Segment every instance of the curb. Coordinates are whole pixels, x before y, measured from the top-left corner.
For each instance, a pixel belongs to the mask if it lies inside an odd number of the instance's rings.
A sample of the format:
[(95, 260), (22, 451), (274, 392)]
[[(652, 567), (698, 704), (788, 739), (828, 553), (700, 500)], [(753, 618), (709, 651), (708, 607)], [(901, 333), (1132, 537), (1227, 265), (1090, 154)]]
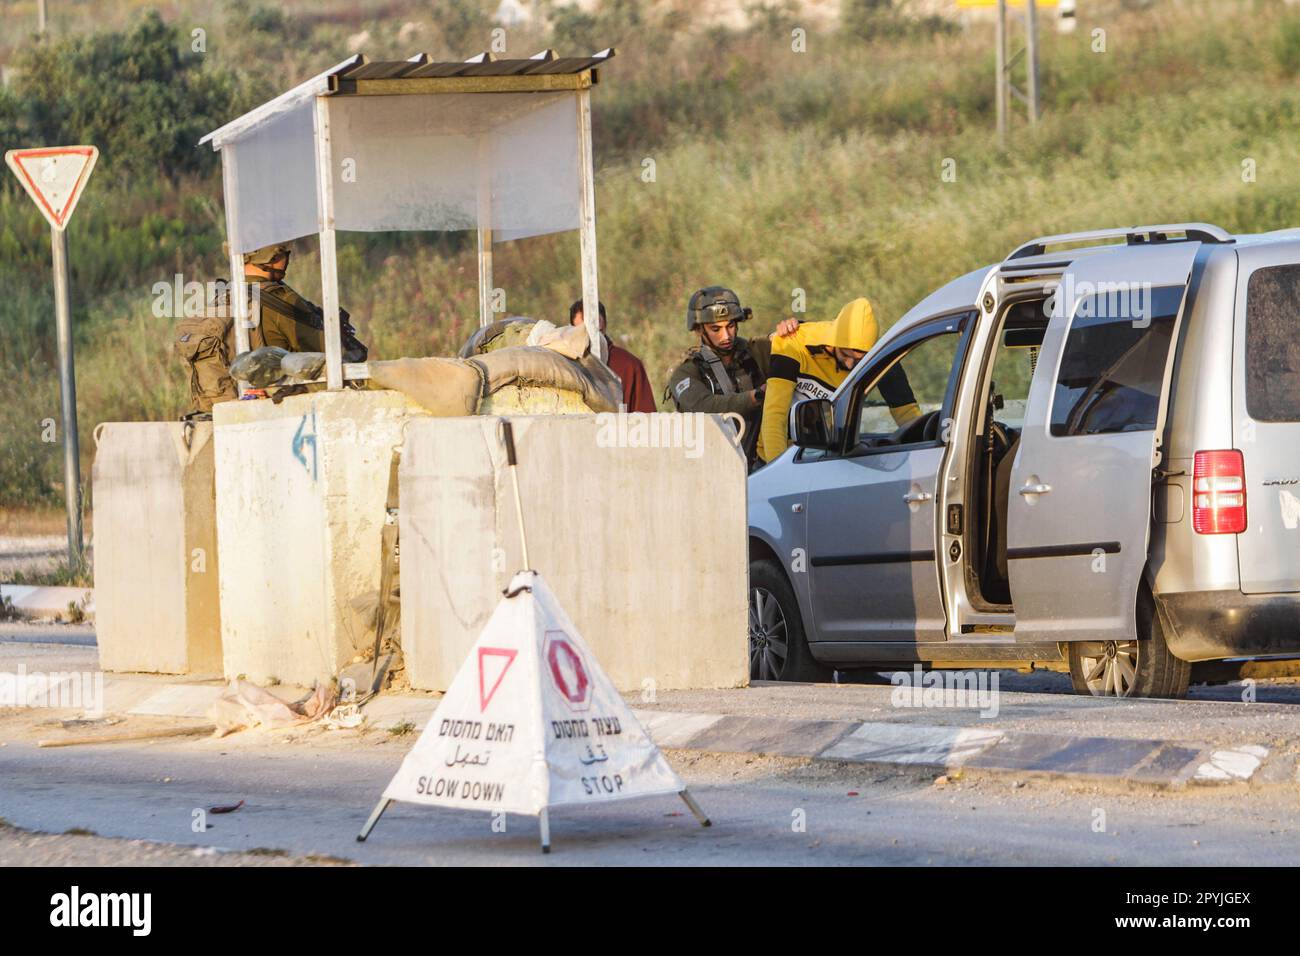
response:
[[(1257, 744), (1215, 749), (1194, 742), (1085, 736), (899, 723), (816, 720), (633, 709), (633, 713), (660, 749), (802, 758), (881, 767), (924, 769), (941, 774), (960, 769), (1014, 775), (1116, 782), (1131, 785), (1170, 789), (1194, 785), (1290, 782), (1293, 774), (1300, 783), (1300, 772), (1266, 763), (1270, 750)], [(138, 715), (202, 718), (226, 686), (224, 681), (197, 678), (188, 683), (151, 676), (105, 677), (103, 711)], [(363, 707), (369, 726), (384, 730), (406, 725), (422, 731), (442, 698), (389, 693), (375, 698)], [(268, 689), (287, 700), (299, 698), (305, 690), (285, 686)]]
[(1178, 788), (1191, 784), (1249, 783), (1268, 757), (1268, 749), (1252, 744), (1218, 751), (1196, 743), (1160, 740), (1077, 736), (878, 722), (822, 721), (640, 710), (633, 712), (661, 748), (794, 757), (878, 766), (924, 768), (942, 773), (960, 768), (997, 773), (1111, 781), (1156, 788)]
[(26, 620), (49, 621), (66, 618), (69, 612), (69, 604), (84, 604), (84, 621), (93, 622), (95, 614), (94, 588), (87, 588), (0, 584), (0, 598), (8, 599), (19, 617)]

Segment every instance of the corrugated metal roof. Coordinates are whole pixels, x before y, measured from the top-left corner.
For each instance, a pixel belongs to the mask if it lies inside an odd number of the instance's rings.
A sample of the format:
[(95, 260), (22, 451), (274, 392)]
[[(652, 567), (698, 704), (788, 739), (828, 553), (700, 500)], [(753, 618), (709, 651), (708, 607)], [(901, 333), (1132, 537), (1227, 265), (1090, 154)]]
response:
[(350, 95), (364, 90), (357, 84), (372, 81), (383, 81), (381, 92), (424, 92), (389, 88), (389, 81), (418, 80), (425, 82), (411, 85), (427, 87), (429, 79), (448, 78), (462, 85), (467, 80), (489, 77), (550, 77), (581, 74), (602, 64), (614, 56), (616, 51), (610, 48), (586, 57), (557, 57), (553, 50), (544, 50), (531, 57), (498, 59), (488, 51), (463, 61), (433, 61), (425, 54), (418, 54), (406, 60), (390, 61), (370, 61), (362, 54), (354, 55), (203, 137), (199, 145), (211, 142), (214, 149), (219, 149), (223, 142), (239, 138), (255, 126), (306, 99), (324, 95)]
[(612, 48), (587, 57), (557, 57), (553, 50), (545, 50), (529, 58), (496, 58), (492, 53), (483, 53), (464, 61), (450, 61), (436, 62), (421, 54), (406, 60), (392, 61), (367, 61), (363, 56), (360, 63), (335, 71), (332, 75), (338, 80), (506, 76), (576, 74), (600, 65), (616, 54)]

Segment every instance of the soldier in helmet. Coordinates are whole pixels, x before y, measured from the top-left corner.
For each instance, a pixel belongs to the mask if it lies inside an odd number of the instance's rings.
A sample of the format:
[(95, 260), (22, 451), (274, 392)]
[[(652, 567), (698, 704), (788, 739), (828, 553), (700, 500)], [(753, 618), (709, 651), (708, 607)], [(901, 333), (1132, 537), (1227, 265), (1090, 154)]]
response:
[[(687, 311), (687, 330), (699, 334), (699, 345), (688, 352), (685, 360), (671, 373), (665, 399), (671, 398), (679, 412), (732, 413), (740, 414), (745, 422), (743, 449), (751, 464), (755, 461), (756, 447), (771, 353), (771, 341), (766, 337), (750, 340), (738, 336), (738, 324), (752, 317), (752, 310), (742, 306), (736, 292), (720, 286), (711, 286), (696, 291), (689, 299)], [(788, 335), (799, 327), (797, 321), (788, 318), (777, 328), (777, 335)]]
[[(291, 252), (289, 245), (277, 244), (244, 254), (244, 275), (250, 291), (249, 316), (255, 326), (249, 330), (250, 350), (272, 345), (293, 352), (325, 352), (323, 311), (283, 282)], [(191, 409), (186, 418), (209, 417), (214, 403), (238, 398), (237, 389), (227, 370), (236, 355), (234, 315), (225, 283), (203, 316), (186, 316), (177, 323), (175, 347), (190, 373)], [(343, 362), (366, 362), (368, 349), (358, 340), (347, 310), (339, 309)]]

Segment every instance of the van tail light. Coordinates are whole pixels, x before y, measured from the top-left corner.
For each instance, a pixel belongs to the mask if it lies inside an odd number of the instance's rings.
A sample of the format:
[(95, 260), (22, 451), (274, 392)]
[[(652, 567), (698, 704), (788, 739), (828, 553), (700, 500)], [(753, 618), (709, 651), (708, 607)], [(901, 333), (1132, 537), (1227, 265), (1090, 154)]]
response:
[(1247, 529), (1246, 492), (1243, 454), (1237, 450), (1216, 450), (1195, 452), (1193, 479), (1193, 526), (1196, 532), (1204, 534), (1241, 533)]

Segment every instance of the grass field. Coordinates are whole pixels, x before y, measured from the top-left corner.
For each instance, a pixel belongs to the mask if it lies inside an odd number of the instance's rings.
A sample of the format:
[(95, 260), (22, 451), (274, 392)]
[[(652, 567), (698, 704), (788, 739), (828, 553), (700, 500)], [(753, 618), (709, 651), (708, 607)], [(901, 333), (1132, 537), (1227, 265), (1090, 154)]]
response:
[[(685, 4), (653, 16), (632, 3), (610, 3), (601, 18), (566, 18), (553, 35), (511, 33), (507, 53), (528, 54), (548, 44), (565, 53), (614, 44), (620, 48), (595, 93), (601, 288), (614, 336), (642, 356), (658, 389), (688, 343), (681, 324), (686, 298), (699, 285), (730, 284), (756, 313), (753, 331), (767, 332), (803, 290), (809, 319), (829, 318), (852, 296), (872, 297), (886, 325), (933, 288), (1039, 234), (1140, 222), (1206, 220), (1238, 232), (1300, 226), (1300, 125), (1300, 14), (1277, 2), (1157, 2), (1137, 12), (1117, 4), (1087, 3), (1073, 36), (1043, 30), (1044, 119), (1034, 131), (1017, 121), (1005, 148), (993, 136), (991, 29), (930, 29), (879, 15), (808, 36), (806, 53), (791, 50), (792, 16), (773, 9), (746, 33), (690, 29)], [(371, 58), (475, 53), (489, 45), (486, 20), (467, 3), (444, 5), (450, 29), (440, 29), (425, 4), (390, 2), (352, 7), (296, 4), (285, 11), (199, 3), (167, 5), (167, 22), (136, 41), (146, 4), (109, 4), (98, 25), (125, 38), (114, 46), (76, 34), (47, 58), (39, 95), (16, 80), (0, 99), (0, 148), (29, 144), (23, 136), (99, 137), (105, 153), (69, 234), (74, 272), (79, 409), (87, 477), (96, 422), (173, 418), (184, 409), (184, 378), (170, 351), (170, 321), (152, 315), (153, 283), (222, 276), (220, 181), (211, 157), (188, 146), (199, 134), (347, 54), (347, 37), (368, 29)], [(61, 501), (59, 446), (41, 439), (58, 410), (45, 226), (6, 176), (0, 206), (0, 507), (48, 507)], [(467, 236), (345, 236), (341, 244), (341, 293), (376, 357), (451, 353), (477, 322), (474, 260)], [(579, 286), (576, 236), (555, 236), (500, 246), (495, 269), (510, 311), (561, 321)], [(85, 74), (120, 77), (120, 102), (75, 111), (66, 103)], [(33, 4), (0, 4), (1, 53), (20, 72), (30, 53), (10, 28)], [(289, 279), (309, 297), (320, 289), (312, 240), (302, 240)], [(132, 42), (175, 53), (172, 74), (149, 76), (170, 54), (132, 60)], [(204, 54), (189, 52), (192, 23), (211, 23)], [(151, 156), (134, 155), (123, 129), (157, 144)], [(404, 23), (424, 24), (399, 38)]]

